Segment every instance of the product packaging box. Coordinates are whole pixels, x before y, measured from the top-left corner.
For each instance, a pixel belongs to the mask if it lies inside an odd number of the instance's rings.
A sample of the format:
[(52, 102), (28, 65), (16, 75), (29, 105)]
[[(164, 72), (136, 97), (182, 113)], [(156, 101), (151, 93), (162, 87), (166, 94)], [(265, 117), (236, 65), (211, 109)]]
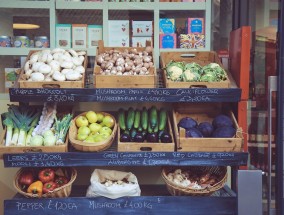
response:
[(87, 48), (87, 24), (72, 24), (72, 48), (80, 48), (84, 49)]
[(193, 0), (182, 0), (182, 2), (193, 2)]
[(132, 43), (131, 43), (132, 45), (130, 46), (135, 47), (146, 47), (146, 41), (151, 41), (152, 44), (153, 39), (152, 41), (152, 37), (132, 37)]
[(96, 48), (98, 45), (98, 40), (102, 40), (103, 36), (103, 32), (102, 25), (88, 25), (88, 48)]
[(18, 75), (20, 74), (21, 68), (5, 68), (5, 92), (8, 93), (9, 89), (9, 88), (13, 87), (14, 84), (17, 79)]
[(190, 34), (203, 34), (205, 33), (204, 18), (188, 18), (187, 25), (187, 33)]
[(113, 36), (109, 38), (108, 45), (110, 47), (129, 47), (129, 37), (127, 36), (119, 36), (113, 35)]
[(176, 48), (176, 34), (161, 34), (159, 35), (160, 43), (160, 48)]
[(109, 37), (126, 36), (130, 37), (129, 36), (129, 20), (109, 20), (108, 23), (108, 27)]
[(159, 22), (159, 27), (161, 35), (162, 34), (171, 34), (175, 33), (175, 19), (161, 18)]
[(194, 49), (205, 48), (205, 35), (203, 34), (180, 34), (179, 39), (180, 48), (189, 49)]
[(71, 31), (72, 25), (70, 24), (56, 24), (56, 47), (63, 48), (71, 48)]
[(141, 36), (145, 37), (146, 36), (150, 36), (150, 38), (153, 34), (153, 25), (152, 21), (132, 21), (132, 35), (135, 36)]

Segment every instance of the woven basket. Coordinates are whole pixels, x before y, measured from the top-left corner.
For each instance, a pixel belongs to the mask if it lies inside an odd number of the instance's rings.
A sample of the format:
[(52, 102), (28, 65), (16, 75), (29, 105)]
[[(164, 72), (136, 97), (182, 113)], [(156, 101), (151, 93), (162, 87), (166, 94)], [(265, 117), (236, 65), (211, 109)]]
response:
[(79, 151), (94, 152), (102, 151), (110, 147), (115, 138), (115, 136), (117, 128), (117, 124), (115, 118), (110, 114), (103, 112), (99, 112), (102, 113), (104, 115), (108, 115), (112, 117), (115, 123), (113, 128), (112, 130), (112, 134), (105, 140), (101, 142), (93, 143), (89, 143), (81, 141), (76, 139), (78, 131), (78, 129), (75, 123), (75, 120), (80, 116), (85, 116), (87, 112), (83, 112), (74, 118), (71, 123), (69, 130), (69, 140), (73, 147)]
[[(71, 194), (72, 186), (72, 185), (75, 180), (77, 176), (77, 170), (71, 167), (65, 167), (67, 168), (63, 168), (67, 171), (67, 178), (70, 178), (69, 182), (66, 184), (53, 190), (53, 191), (46, 193), (41, 196), (43, 198), (54, 198), (67, 197)], [(21, 185), (18, 183), (19, 179), (20, 176), (23, 171), (27, 169), (24, 168), (21, 168), (16, 174), (16, 175), (14, 179), (14, 186), (18, 193), (22, 194), (23, 195), (28, 198), (39, 198), (41, 197), (36, 194), (33, 194), (25, 192), (21, 189)]]
[[(162, 177), (164, 180), (166, 184), (167, 188), (171, 195), (176, 196), (208, 196), (212, 194), (216, 191), (220, 189), (225, 185), (227, 178), (227, 167), (220, 167), (216, 166), (210, 167), (204, 166), (189, 166), (187, 167), (167, 167), (163, 168), (162, 173)], [(214, 173), (218, 178), (217, 182), (213, 185), (202, 189), (198, 189), (188, 188), (181, 187), (171, 181), (167, 178), (168, 173), (172, 172), (177, 168), (183, 170), (181, 171), (187, 170), (191, 172), (202, 173), (202, 174), (207, 173)]]

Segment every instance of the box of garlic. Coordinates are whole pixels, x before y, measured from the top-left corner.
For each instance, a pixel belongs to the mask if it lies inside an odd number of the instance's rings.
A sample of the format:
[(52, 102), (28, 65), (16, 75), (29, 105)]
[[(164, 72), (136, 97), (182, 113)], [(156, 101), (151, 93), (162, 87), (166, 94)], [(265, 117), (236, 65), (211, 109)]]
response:
[(153, 49), (151, 45), (147, 43), (145, 47), (104, 47), (103, 41), (99, 40), (97, 50), (96, 63), (94, 69), (94, 87), (97, 88), (156, 88), (157, 76), (155, 65), (155, 63), (152, 52)]
[(85, 84), (85, 72), (87, 65), (87, 51), (76, 51), (72, 49), (65, 50), (60, 48), (56, 48), (51, 50), (50, 49), (30, 51), (25, 63), (24, 67), (21, 72), (20, 76), (18, 80), (18, 84), (20, 88), (84, 88)]

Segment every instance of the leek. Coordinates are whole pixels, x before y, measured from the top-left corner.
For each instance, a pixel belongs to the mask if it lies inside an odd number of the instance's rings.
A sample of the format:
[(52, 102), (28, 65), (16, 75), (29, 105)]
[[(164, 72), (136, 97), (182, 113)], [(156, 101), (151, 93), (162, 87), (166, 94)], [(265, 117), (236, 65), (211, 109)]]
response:
[(30, 145), (30, 141), (31, 139), (32, 133), (34, 130), (38, 122), (40, 117), (39, 118), (39, 114), (37, 117), (35, 117), (30, 126), (30, 128), (27, 134), (26, 140), (26, 144), (24, 145)]
[(5, 113), (4, 117), (5, 116), (6, 117), (4, 121), (3, 122), (3, 123), (6, 127), (6, 135), (5, 146), (9, 146), (11, 143), (13, 132), (14, 124), (12, 119), (10, 118), (9, 113)]
[(16, 127), (14, 127), (12, 139), (10, 143), (10, 145), (17, 145), (18, 140), (19, 136), (19, 129)]
[(66, 135), (68, 130), (70, 126), (71, 121), (73, 117), (73, 115), (71, 114), (67, 114), (60, 120), (58, 120), (55, 116), (55, 121), (54, 125), (55, 135), (57, 139), (56, 143), (57, 145), (61, 145), (64, 144)]

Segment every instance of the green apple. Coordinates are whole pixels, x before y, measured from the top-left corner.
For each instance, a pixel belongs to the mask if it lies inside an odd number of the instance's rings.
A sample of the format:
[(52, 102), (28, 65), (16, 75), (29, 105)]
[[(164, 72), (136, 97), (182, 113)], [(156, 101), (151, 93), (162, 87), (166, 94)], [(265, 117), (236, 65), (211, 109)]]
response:
[(88, 137), (88, 134), (80, 133), (78, 133), (77, 136), (77, 140), (83, 141), (84, 140)]
[(102, 127), (100, 124), (96, 123), (91, 123), (89, 126), (90, 131), (94, 134), (95, 133), (99, 132), (99, 131)]
[(85, 142), (92, 143), (96, 142), (94, 140), (94, 136), (89, 136), (83, 141)]
[(84, 116), (78, 116), (75, 121), (75, 123), (77, 127), (88, 126), (89, 123), (87, 118)]
[(95, 142), (101, 142), (105, 140), (105, 137), (104, 136), (100, 134), (97, 134), (93, 136), (94, 143)]
[(113, 118), (110, 116), (108, 115), (104, 117), (103, 120), (103, 124), (108, 127), (111, 128), (113, 127), (115, 122)]
[(99, 131), (99, 133), (107, 133), (111, 134), (112, 133), (112, 129), (106, 126), (103, 126)]
[(88, 119), (89, 123), (93, 123), (97, 122), (97, 114), (93, 111), (88, 111), (86, 114), (86, 118)]
[(102, 136), (103, 136), (104, 140), (105, 140), (111, 135), (107, 132), (105, 131), (99, 134)]
[(97, 113), (97, 122), (102, 122), (104, 117), (105, 116), (101, 113)]
[(84, 134), (89, 135), (91, 132), (90, 128), (86, 126), (81, 126), (80, 128), (79, 126), (78, 133), (79, 134)]

